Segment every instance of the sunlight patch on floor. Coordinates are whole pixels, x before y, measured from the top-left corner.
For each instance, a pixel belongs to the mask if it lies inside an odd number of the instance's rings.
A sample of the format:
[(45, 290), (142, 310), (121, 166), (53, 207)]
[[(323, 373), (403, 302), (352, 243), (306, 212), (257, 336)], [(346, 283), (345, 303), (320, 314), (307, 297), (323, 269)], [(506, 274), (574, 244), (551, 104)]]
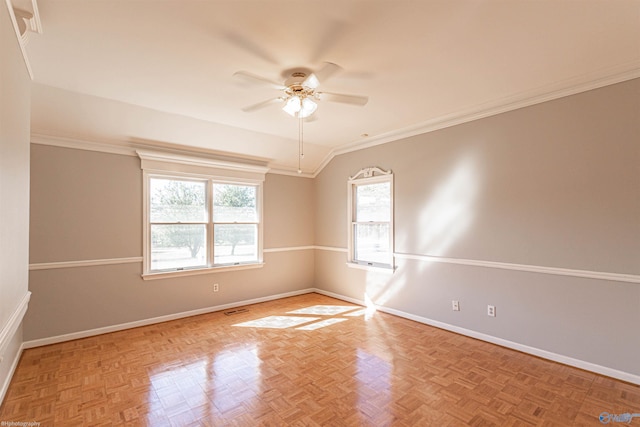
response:
[(302, 330), (314, 330), (318, 329), (338, 323), (348, 320), (349, 319), (341, 318), (330, 318), (332, 319), (327, 319), (316, 322), (300, 327), (299, 327), (295, 329)]
[[(304, 316), (287, 316), (270, 316), (233, 325), (233, 326), (244, 327), (262, 328), (281, 329), (294, 328), (298, 330), (314, 330), (340, 323), (350, 319), (343, 317), (333, 317), (327, 318)], [(335, 305), (315, 305), (287, 312), (287, 314), (306, 314), (328, 316), (350, 316), (348, 317), (368, 316), (372, 315), (376, 308), (363, 308), (353, 305), (349, 306)]]
[(369, 293), (365, 293), (364, 298), (365, 303), (366, 307), (365, 312), (365, 320), (368, 320), (372, 318), (375, 313), (377, 309), (375, 304), (368, 294)]
[(323, 315), (335, 315), (339, 314), (359, 308), (355, 306), (348, 306), (326, 305), (316, 305), (288, 312), (288, 314), (300, 314)]
[[(344, 316), (352, 317), (356, 317), (363, 316), (367, 314), (368, 309), (364, 308), (353, 312), (347, 313), (344, 314)], [(375, 307), (374, 310), (375, 312)]]
[(233, 325), (233, 326), (246, 327), (268, 328), (283, 329), (298, 326), (310, 322), (319, 320), (321, 318), (313, 317), (283, 316), (269, 316), (262, 318), (245, 322)]

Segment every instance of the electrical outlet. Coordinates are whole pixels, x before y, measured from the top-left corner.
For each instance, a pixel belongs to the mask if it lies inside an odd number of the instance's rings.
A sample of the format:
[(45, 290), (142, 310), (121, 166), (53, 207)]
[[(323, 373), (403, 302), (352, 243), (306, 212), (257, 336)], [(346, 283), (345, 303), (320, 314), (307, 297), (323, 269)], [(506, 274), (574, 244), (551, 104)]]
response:
[(459, 301), (455, 300), (453, 300), (452, 303), (452, 310), (455, 311), (460, 311)]
[(220, 284), (216, 283), (214, 284), (213, 285), (213, 292), (218, 292), (219, 290), (219, 285)]
[(492, 305), (488, 305), (487, 308), (487, 315), (493, 317), (497, 316), (496, 315), (496, 307)]

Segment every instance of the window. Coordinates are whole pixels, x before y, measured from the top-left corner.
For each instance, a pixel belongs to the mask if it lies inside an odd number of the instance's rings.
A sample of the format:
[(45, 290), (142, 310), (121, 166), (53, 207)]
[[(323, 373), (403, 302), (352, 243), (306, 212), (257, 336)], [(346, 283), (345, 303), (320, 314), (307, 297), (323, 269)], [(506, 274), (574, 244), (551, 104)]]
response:
[(354, 177), (349, 180), (349, 214), (350, 218), (349, 239), (349, 261), (355, 264), (367, 266), (393, 268), (393, 181), (391, 172), (386, 172), (378, 168), (368, 168), (362, 170)]
[(257, 187), (244, 185), (220, 184), (213, 183), (213, 191), (214, 265), (236, 264), (250, 262), (258, 262), (258, 227), (257, 196)]
[(165, 157), (139, 152), (144, 170), (145, 219), (144, 266), (143, 278), (157, 278), (172, 275), (197, 274), (231, 268), (250, 268), (262, 265), (262, 185), (265, 168), (199, 160), (187, 162), (182, 156), (179, 163), (168, 162)]
[(150, 217), (151, 271), (176, 270), (187, 268), (206, 267), (208, 259), (207, 254), (207, 232), (208, 218), (207, 195), (207, 182), (159, 177), (150, 177), (149, 183), (150, 205)]

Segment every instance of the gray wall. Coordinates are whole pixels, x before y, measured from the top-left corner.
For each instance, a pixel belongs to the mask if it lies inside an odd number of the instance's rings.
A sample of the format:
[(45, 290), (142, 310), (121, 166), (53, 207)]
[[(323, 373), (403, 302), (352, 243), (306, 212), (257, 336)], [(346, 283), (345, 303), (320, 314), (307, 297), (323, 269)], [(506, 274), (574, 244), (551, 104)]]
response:
[[(265, 264), (264, 268), (145, 281), (141, 278), (142, 262), (37, 270), (30, 271), (29, 285), (33, 294), (29, 311), (25, 319), (24, 339), (31, 340), (52, 337), (233, 303), (311, 288), (313, 284), (313, 249), (264, 253)], [(138, 157), (31, 144), (31, 264), (136, 257), (142, 256), (142, 172)], [(264, 249), (285, 248), (313, 245), (313, 182), (309, 179), (268, 174), (264, 186)], [(213, 283), (220, 284), (220, 292), (212, 293)]]
[[(640, 375), (640, 284), (463, 265), (429, 262), (419, 256), (454, 258), (467, 262), (484, 261), (638, 275), (640, 270), (640, 80), (634, 80), (355, 152), (335, 157), (316, 179), (316, 244), (346, 249), (347, 178), (364, 167), (375, 166), (394, 171), (395, 189), (395, 253), (411, 255), (397, 260), (397, 269), (391, 276), (347, 268), (345, 252), (318, 250), (316, 256), (316, 288), (363, 301), (365, 294), (377, 303), (402, 312), (629, 373)], [(485, 314), (488, 303), (496, 306), (498, 315), (492, 319)], [(460, 300), (461, 312), (452, 312), (451, 300)]]
[[(29, 180), (30, 80), (10, 18), (6, 3), (0, 4), (0, 332), (10, 331), (9, 320), (19, 307), (28, 291), (28, 246)], [(18, 325), (16, 333), (6, 337), (5, 341), (0, 343), (4, 348), (0, 365), (0, 401), (13, 363), (22, 340), (22, 328)]]
[(315, 202), (313, 180), (308, 178), (302, 178), (273, 174), (267, 174), (264, 195), (264, 214), (265, 218), (264, 229), (264, 248), (296, 247), (314, 244)]
[[(640, 143), (640, 80), (634, 80), (379, 146), (335, 157), (315, 179), (267, 174), (264, 191), (265, 268), (150, 281), (141, 280), (141, 262), (31, 271), (29, 285), (33, 295), (24, 328), (24, 340), (35, 340), (316, 287), (349, 298), (364, 300), (366, 296), (388, 309), (639, 376), (640, 342), (636, 326), (640, 323), (640, 285), (636, 283), (473, 266), (474, 261), (640, 275)], [(141, 256), (142, 226), (142, 174), (136, 157), (32, 144), (31, 161), (31, 264)], [(365, 271), (346, 267), (347, 178), (368, 165), (394, 170), (395, 184), (395, 252), (400, 254), (394, 274)], [(463, 264), (438, 263), (419, 258), (425, 256), (462, 260)], [(486, 316), (487, 303), (497, 306), (497, 318)], [(313, 244), (343, 251), (299, 249)], [(460, 300), (461, 312), (451, 311), (452, 299)], [(212, 293), (212, 283), (220, 283), (220, 293)], [(299, 250), (267, 251), (271, 249), (295, 248)]]

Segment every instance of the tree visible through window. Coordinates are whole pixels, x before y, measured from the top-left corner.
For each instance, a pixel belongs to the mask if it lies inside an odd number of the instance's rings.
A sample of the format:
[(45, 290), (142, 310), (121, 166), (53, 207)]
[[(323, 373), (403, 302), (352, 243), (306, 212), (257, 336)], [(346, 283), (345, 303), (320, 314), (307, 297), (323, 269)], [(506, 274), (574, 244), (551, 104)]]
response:
[(258, 258), (259, 221), (257, 185), (247, 185), (220, 183), (207, 180), (198, 180), (158, 177), (150, 177), (149, 182), (149, 224), (150, 246), (150, 271), (163, 271), (257, 262)]
[(151, 270), (177, 269), (191, 267), (207, 266), (206, 248), (206, 227), (208, 220), (208, 216), (206, 204), (206, 181), (192, 181), (151, 178), (150, 186)]
[(213, 188), (214, 198), (213, 216), (215, 244), (214, 249), (215, 264), (224, 264), (244, 262), (257, 259), (258, 215), (256, 201), (256, 186), (250, 186), (220, 184), (214, 184)]

